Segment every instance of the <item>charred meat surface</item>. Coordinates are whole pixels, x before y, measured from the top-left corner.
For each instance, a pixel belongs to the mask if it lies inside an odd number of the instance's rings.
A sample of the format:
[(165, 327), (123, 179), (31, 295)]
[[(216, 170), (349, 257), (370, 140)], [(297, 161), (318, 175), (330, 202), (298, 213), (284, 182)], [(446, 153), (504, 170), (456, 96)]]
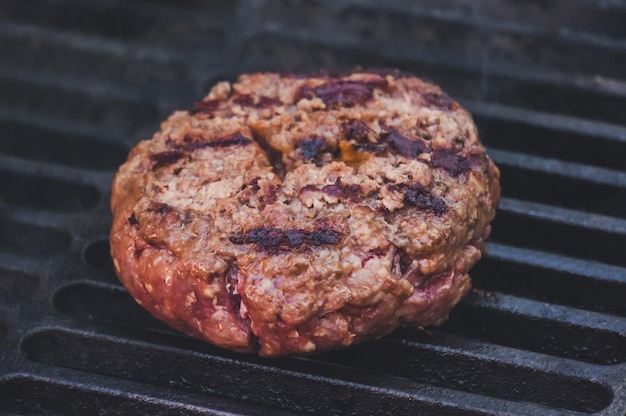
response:
[(323, 72), (306, 77), (272, 73), (243, 74), (235, 84), (219, 83), (192, 110), (175, 112), (150, 139), (139, 143), (114, 178), (111, 201), (114, 219), (110, 235), (111, 252), (118, 277), (140, 305), (176, 329), (228, 349), (271, 356), (329, 350), (385, 335), (402, 325), (423, 326), (440, 324), (471, 286), (468, 272), (480, 256), (500, 195), (499, 172), (478, 140), (476, 129), (468, 112), (432, 83), (396, 71), (358, 72), (343, 74)]

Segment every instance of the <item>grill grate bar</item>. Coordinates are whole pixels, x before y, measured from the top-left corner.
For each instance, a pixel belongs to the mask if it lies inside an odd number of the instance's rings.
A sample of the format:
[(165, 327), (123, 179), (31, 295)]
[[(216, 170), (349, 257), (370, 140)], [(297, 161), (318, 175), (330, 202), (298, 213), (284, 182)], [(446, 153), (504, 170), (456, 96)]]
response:
[[(25, 355), (35, 362), (111, 376), (121, 376), (136, 381), (179, 387), (189, 391), (206, 393), (316, 412), (327, 410), (329, 405), (336, 410), (352, 404), (355, 409), (365, 409), (368, 404), (363, 394), (374, 394), (394, 401), (388, 402), (392, 409), (402, 406), (410, 396), (410, 408), (415, 405), (426, 406), (438, 402), (444, 405), (442, 411), (452, 410), (459, 399), (472, 397), (473, 393), (450, 390), (443, 385), (426, 387), (421, 380), (419, 370), (408, 374), (404, 371), (401, 378), (393, 377), (394, 369), (400, 362), (390, 357), (391, 368), (381, 372), (374, 370), (376, 360), (368, 360), (363, 369), (353, 359), (337, 366), (331, 356), (322, 360), (310, 359), (266, 360), (253, 357), (237, 357), (219, 351), (193, 340), (187, 342), (160, 334), (145, 334), (99, 328), (98, 332), (43, 327), (33, 332), (21, 343)], [(385, 343), (381, 345), (365, 344), (359, 347), (363, 359), (372, 354), (398, 354), (399, 358), (412, 351), (453, 362), (463, 361), (471, 367), (481, 365), (481, 361), (462, 353), (443, 350), (435, 345), (400, 341)], [(165, 370), (151, 364), (165, 358), (185, 376), (172, 378), (166, 382), (160, 373)], [(601, 392), (604, 387), (592, 378), (570, 376), (559, 379), (564, 382), (592, 386), (591, 382), (596, 383), (595, 392)], [(470, 405), (468, 409), (501, 409), (505, 402), (494, 397), (478, 408)], [(126, 365), (127, 359), (120, 356), (121, 346), (141, 357), (131, 366)], [(266, 377), (269, 373), (281, 379), (272, 386), (256, 382), (259, 377)], [(528, 368), (529, 375), (536, 370), (548, 378), (556, 371)], [(381, 411), (383, 403), (375, 402), (366, 412)], [(331, 387), (323, 396), (317, 396), (319, 389)], [(292, 403), (297, 389), (299, 406)], [(520, 404), (521, 408), (533, 409), (534, 405)], [(105, 366), (100, 364), (103, 359), (113, 365)], [(65, 354), (61, 352), (70, 350), (73, 354)], [(598, 393), (606, 400), (606, 393)], [(217, 380), (212, 374), (221, 374)], [(364, 403), (355, 404), (360, 398)], [(437, 362), (433, 370), (441, 365)], [(461, 366), (462, 377), (466, 377)], [(409, 365), (416, 366), (416, 360)], [(583, 375), (585, 369), (579, 366)]]
[[(615, 266), (570, 256), (559, 255), (507, 245), (489, 242), (487, 255), (471, 272), (474, 287), (506, 294), (542, 302), (626, 317), (626, 307), (623, 294), (626, 289), (626, 269), (622, 266)], [(587, 241), (593, 246), (599, 243)]]
[(173, 389), (165, 389), (119, 379), (115, 380), (105, 377), (92, 374), (87, 377), (76, 372), (56, 370), (52, 377), (42, 370), (43, 375), (29, 375), (17, 374), (0, 383), (0, 392), (6, 399), (3, 409), (20, 414), (47, 414), (80, 415), (86, 414), (113, 415), (128, 414), (193, 415), (227, 416), (242, 415), (258, 416), (270, 413), (279, 415), (292, 414), (258, 405), (250, 406), (243, 403), (236, 403), (227, 399), (182, 393)]
[[(184, 9), (184, 4), (179, 4), (168, 2), (162, 2), (162, 3), (146, 1), (138, 1), (130, 3), (122, 0), (93, 0), (88, 3), (90, 7), (105, 9), (112, 9), (137, 16), (157, 18), (163, 20), (181, 20), (188, 24), (194, 25), (207, 28), (220, 29), (225, 29), (229, 21), (213, 17), (216, 11), (220, 7), (219, 3), (214, 2), (212, 10), (209, 6), (207, 11), (212, 13), (200, 12), (191, 12)], [(57, 2), (59, 5), (70, 6), (83, 3), (81, 1), (73, 0), (62, 0)]]
[(614, 283), (616, 282), (626, 284), (626, 268), (593, 261), (583, 260), (579, 258), (562, 256), (541, 251), (526, 249), (513, 246), (495, 243), (487, 243), (487, 256), (494, 259), (514, 262), (519, 264), (528, 265), (581, 276), (600, 282)]
[(519, 122), (553, 129), (565, 132), (586, 134), (590, 136), (590, 140), (598, 138), (611, 141), (626, 142), (626, 126), (622, 126), (606, 123), (561, 115), (552, 114), (544, 112), (540, 112), (494, 104), (471, 101), (464, 101), (464, 104), (470, 112), (486, 117)]
[[(34, 14), (21, 2), (13, 0), (3, 1), (2, 10), (4, 15), (9, 16), (12, 20), (36, 24), (53, 29), (71, 32), (89, 34), (105, 37), (125, 39), (135, 39), (142, 43), (171, 49), (188, 50), (204, 46), (212, 46), (217, 47), (222, 41), (222, 31), (205, 18), (201, 25), (198, 17), (194, 17), (196, 25), (182, 20), (176, 11), (172, 11), (167, 17), (159, 19), (147, 12), (149, 9), (139, 13), (133, 13), (133, 8), (127, 8), (125, 3), (121, 3), (116, 7), (109, 7), (93, 2), (88, 3), (60, 1), (53, 5), (43, 0), (34, 0), (31, 6), (36, 7), (40, 13)], [(107, 21), (114, 21), (116, 24), (107, 24)]]
[(532, 202), (525, 201), (509, 198), (502, 198), (499, 205), (499, 210), (523, 215), (528, 217), (556, 222), (578, 227), (606, 232), (615, 234), (626, 235), (626, 219), (612, 217), (594, 214)]
[(74, 136), (89, 136), (101, 141), (105, 141), (125, 143), (131, 146), (135, 141), (128, 135), (118, 129), (111, 128), (107, 128), (90, 123), (78, 121), (70, 121), (43, 114), (33, 114), (25, 110), (5, 108), (0, 107), (0, 122), (14, 122), (22, 124), (28, 124), (37, 128)]
[[(462, 68), (466, 65), (463, 61), (479, 61), (470, 66), (484, 72), (494, 67), (508, 68), (519, 67), (544, 71), (569, 72), (573, 59), (580, 59), (576, 63), (580, 66), (577, 72), (620, 78), (624, 75), (619, 69), (626, 64), (623, 58), (624, 45), (619, 42), (609, 42), (608, 48), (597, 45), (588, 45), (550, 37), (523, 36), (517, 40), (515, 34), (509, 33), (507, 46), (500, 50), (501, 46), (496, 43), (490, 44), (488, 49), (484, 43), (490, 39), (488, 32), (478, 30), (471, 32), (471, 28), (457, 25), (446, 32), (439, 30), (439, 36), (445, 36), (441, 43), (452, 36), (453, 31), (464, 30), (468, 33), (454, 33), (454, 37), (463, 42), (464, 36), (474, 36), (474, 42), (460, 45), (449, 41), (445, 48), (437, 48), (430, 45), (417, 44), (390, 38), (372, 39), (364, 46), (361, 38), (351, 33), (333, 32), (326, 31), (322, 33), (317, 28), (308, 28), (309, 21), (314, 19), (297, 19), (286, 13), (271, 21), (257, 22), (242, 33), (245, 38), (268, 36), (274, 39), (290, 39), (310, 45), (323, 45), (331, 49), (346, 49), (352, 51), (368, 52), (376, 56), (388, 58), (393, 61), (402, 60), (410, 62), (424, 59), (425, 54), (433, 62), (445, 63), (448, 65)], [(388, 19), (384, 24), (392, 27), (399, 24)], [(566, 53), (569, 59), (566, 66), (562, 58)], [(484, 54), (483, 60), (476, 60), (476, 54)], [(262, 11), (253, 10), (254, 15), (263, 16)], [(609, 69), (601, 62), (614, 64)], [(404, 32), (395, 32), (399, 36), (404, 36)], [(507, 55), (513, 48), (517, 48), (514, 52)], [(559, 48), (561, 53), (555, 53)]]
[(615, 186), (621, 188), (626, 187), (626, 172), (617, 171), (608, 169), (551, 159), (528, 155), (496, 149), (488, 149), (488, 153), (497, 164), (516, 167), (575, 179), (600, 184)]
[[(612, 37), (605, 37), (583, 32), (577, 32), (565, 29), (555, 35), (554, 30), (544, 30), (518, 22), (482, 18), (477, 15), (458, 13), (442, 13), (431, 8), (405, 7), (400, 10), (376, 3), (373, 7), (355, 7), (350, 1), (344, 2), (332, 2), (327, 0), (319, 2), (344, 12), (349, 11), (369, 12), (374, 13), (378, 16), (385, 16), (410, 17), (416, 20), (435, 21), (439, 23), (452, 23), (464, 28), (473, 29), (485, 36), (500, 33), (515, 35), (522, 35), (534, 38), (543, 38), (551, 41), (557, 38), (562, 43), (572, 43), (588, 46), (619, 50), (626, 50), (626, 40)], [(296, 21), (282, 22), (285, 26), (279, 28), (275, 21), (269, 22), (263, 27), (275, 30), (286, 31), (292, 27), (288, 27)], [(290, 3), (283, 0), (282, 4), (286, 6)], [(291, 2), (292, 5), (299, 2)]]
[(145, 45), (126, 40), (117, 40), (85, 34), (81, 34), (51, 29), (32, 24), (18, 23), (4, 19), (0, 19), (0, 34), (7, 37), (20, 36), (30, 36), (42, 39), (51, 43), (71, 47), (78, 50), (93, 51), (97, 51), (117, 56), (121, 56), (138, 60), (148, 59), (163, 63), (178, 62), (184, 62), (187, 54), (159, 47)]
[[(567, 13), (561, 13), (558, 19), (546, 22), (542, 25), (536, 24), (533, 20), (511, 19), (503, 19), (497, 12), (508, 11), (512, 16), (516, 12), (521, 12), (525, 6), (532, 11), (532, 3), (510, 1), (506, 2), (498, 1), (480, 1), (470, 6), (463, 2), (426, 2), (416, 3), (407, 8), (405, 2), (399, 1), (389, 1), (382, 4), (373, 0), (351, 0), (348, 4), (379, 10), (391, 11), (397, 13), (409, 14), (419, 17), (425, 16), (433, 19), (449, 20), (481, 27), (487, 27), (504, 31), (508, 29), (547, 35), (553, 34), (556, 25), (564, 25), (569, 17)], [(608, 5), (601, 6), (595, 2), (583, 0), (578, 2), (566, 1), (552, 1), (550, 5), (561, 10), (567, 7), (578, 8), (585, 7), (586, 17), (590, 17), (590, 13), (606, 13), (609, 6), (611, 12), (626, 15), (626, 6), (617, 2), (612, 2)], [(616, 38), (613, 36), (608, 36), (598, 30), (594, 32), (577, 30), (580, 35), (591, 34), (595, 37), (603, 37)], [(559, 31), (559, 35), (566, 36), (570, 33), (570, 29), (562, 26)], [(546, 18), (554, 18), (551, 12), (542, 10)]]
[(101, 189), (108, 189), (110, 186), (111, 176), (110, 172), (95, 171), (84, 170), (80, 168), (76, 168), (52, 164), (44, 162), (34, 161), (8, 156), (0, 155), (0, 165), (4, 172), (10, 172), (16, 175), (27, 176), (36, 179), (48, 179), (71, 183), (79, 185), (95, 186)]
[(95, 99), (100, 98), (112, 99), (135, 102), (146, 98), (142, 96), (140, 89), (124, 87), (114, 83), (91, 80), (78, 80), (73, 77), (52, 74), (39, 71), (21, 70), (0, 67), (0, 77), (9, 80), (13, 80), (29, 84), (39, 87), (52, 87), (64, 90), (70, 92), (78, 92), (87, 94)]
[[(552, 305), (537, 301), (525, 299), (515, 296), (503, 294), (495, 294), (492, 296), (469, 295), (465, 304), (471, 308), (486, 310), (496, 310), (522, 316), (526, 319), (535, 319), (584, 328), (594, 329), (622, 337), (626, 337), (626, 318), (610, 318), (603, 314), (594, 312), (584, 311), (574, 309), (557, 305)], [(626, 353), (626, 349), (623, 349), (622, 354)], [(622, 344), (626, 347), (626, 343)]]

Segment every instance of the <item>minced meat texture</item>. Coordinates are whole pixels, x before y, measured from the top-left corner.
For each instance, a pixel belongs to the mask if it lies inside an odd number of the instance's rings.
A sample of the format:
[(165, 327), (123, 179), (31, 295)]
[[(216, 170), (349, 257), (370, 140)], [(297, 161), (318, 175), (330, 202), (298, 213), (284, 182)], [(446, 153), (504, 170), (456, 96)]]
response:
[(111, 201), (113, 223), (110, 236), (111, 252), (118, 277), (138, 303), (174, 328), (227, 349), (270, 356), (325, 351), (385, 335), (401, 325), (414, 326), (439, 325), (471, 286), (468, 271), (480, 257), (499, 198), (499, 172), (478, 140), (476, 128), (468, 112), (436, 86), (398, 71), (359, 72), (348, 74), (321, 73), (307, 77), (270, 73), (243, 74), (234, 85), (223, 81), (189, 111), (176, 111), (150, 140), (139, 142), (114, 178)]

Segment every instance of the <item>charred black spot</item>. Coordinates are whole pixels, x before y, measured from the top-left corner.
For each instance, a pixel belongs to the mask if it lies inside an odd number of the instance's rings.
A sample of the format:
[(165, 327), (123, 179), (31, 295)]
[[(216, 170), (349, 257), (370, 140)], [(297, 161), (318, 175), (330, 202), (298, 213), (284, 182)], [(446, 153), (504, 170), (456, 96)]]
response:
[(404, 202), (407, 205), (412, 205), (417, 207), (422, 210), (433, 212), (435, 215), (440, 216), (444, 214), (448, 209), (445, 201), (441, 198), (434, 195), (420, 184), (416, 183), (409, 184), (390, 185), (389, 190), (393, 192), (397, 191), (405, 193)]
[(158, 214), (164, 215), (170, 212), (174, 211), (174, 207), (170, 206), (166, 203), (162, 203), (152, 202), (149, 207), (147, 211), (155, 212), (160, 213)]
[(300, 150), (302, 157), (305, 161), (315, 163), (316, 166), (321, 166), (323, 163), (323, 156), (328, 153), (332, 154), (333, 148), (324, 138), (315, 136), (317, 137), (306, 137), (301, 139), (298, 144), (298, 149)]
[(153, 172), (163, 167), (171, 165), (175, 163), (184, 156), (184, 153), (177, 150), (173, 150), (171, 151), (166, 151), (154, 154), (149, 156), (151, 161), (155, 162), (152, 168)]
[(247, 231), (242, 237), (232, 236), (228, 239), (234, 244), (255, 244), (257, 247), (268, 250), (287, 249), (293, 249), (305, 246), (318, 246), (330, 244), (337, 244), (340, 240), (340, 236), (337, 231), (329, 229), (324, 229), (309, 231), (308, 230), (296, 229), (283, 230), (278, 228), (261, 227)]
[(259, 99), (258, 103), (256, 105), (257, 108), (265, 108), (273, 106), (279, 106), (283, 104), (281, 100), (273, 98), (266, 96), (261, 96)]
[(220, 100), (214, 99), (215, 100), (201, 101), (195, 103), (193, 108), (188, 111), (189, 115), (194, 115), (199, 113), (210, 114), (214, 112), (219, 108)]
[(320, 191), (330, 196), (336, 197), (340, 199), (358, 202), (368, 195), (362, 195), (362, 188), (356, 184), (347, 185), (342, 183), (340, 179), (338, 178), (333, 185), (324, 185), (321, 189), (311, 185), (307, 185), (300, 190), (302, 191)]
[(355, 119), (351, 119), (341, 124), (341, 130), (347, 140), (354, 140), (358, 142), (366, 142), (368, 138), (367, 134), (372, 131), (365, 123), (359, 120)]
[(249, 183), (249, 185), (254, 193), (258, 192), (260, 188), (258, 184), (258, 183), (260, 179), (259, 177), (255, 177), (257, 178), (253, 178)]
[(328, 107), (352, 107), (356, 105), (362, 104), (372, 98), (374, 88), (385, 88), (389, 85), (386, 80), (382, 78), (378, 78), (367, 81), (337, 80), (332, 80), (324, 84), (314, 87), (304, 86), (299, 89), (295, 97), (295, 103), (303, 98), (310, 99), (318, 96)]
[(446, 170), (451, 176), (458, 176), (459, 174), (468, 172), (471, 168), (471, 164), (469, 158), (463, 156), (450, 149), (438, 149), (433, 152), (431, 160), (431, 166), (436, 167), (440, 167)]
[(254, 100), (252, 96), (248, 94), (241, 94), (239, 95), (238, 95), (232, 99), (232, 102), (241, 106), (246, 106), (250, 107), (254, 106)]
[(427, 144), (422, 139), (417, 137), (413, 139), (410, 139), (400, 133), (393, 127), (382, 124), (381, 127), (380, 140), (388, 144), (390, 150), (408, 158), (415, 158), (421, 154), (430, 152), (430, 150)]
[(129, 218), (128, 219), (128, 223), (131, 225), (135, 226), (139, 225), (139, 221), (138, 221), (134, 212), (133, 212)]
[(442, 109), (449, 111), (453, 111), (457, 109), (458, 105), (447, 95), (443, 93), (436, 93), (429, 92), (422, 94), (423, 100), (430, 106), (435, 108)]

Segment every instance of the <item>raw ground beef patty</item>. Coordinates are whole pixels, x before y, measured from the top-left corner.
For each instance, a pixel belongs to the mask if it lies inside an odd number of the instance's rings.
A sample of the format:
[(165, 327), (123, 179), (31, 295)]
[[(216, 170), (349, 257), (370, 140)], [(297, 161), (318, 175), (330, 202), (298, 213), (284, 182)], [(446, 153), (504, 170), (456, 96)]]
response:
[(469, 269), (480, 257), (500, 195), (499, 172), (477, 139), (477, 130), (468, 112), (434, 85), (397, 71), (352, 73), (344, 76), (324, 74), (306, 77), (273, 73), (242, 75), (235, 84), (220, 83), (189, 111), (176, 111), (150, 140), (138, 143), (114, 178), (111, 201), (113, 220), (110, 241), (116, 273), (137, 302), (173, 328), (231, 350), (271, 356), (327, 350), (388, 334), (400, 325), (424, 326), (440, 324), (470, 287)]

